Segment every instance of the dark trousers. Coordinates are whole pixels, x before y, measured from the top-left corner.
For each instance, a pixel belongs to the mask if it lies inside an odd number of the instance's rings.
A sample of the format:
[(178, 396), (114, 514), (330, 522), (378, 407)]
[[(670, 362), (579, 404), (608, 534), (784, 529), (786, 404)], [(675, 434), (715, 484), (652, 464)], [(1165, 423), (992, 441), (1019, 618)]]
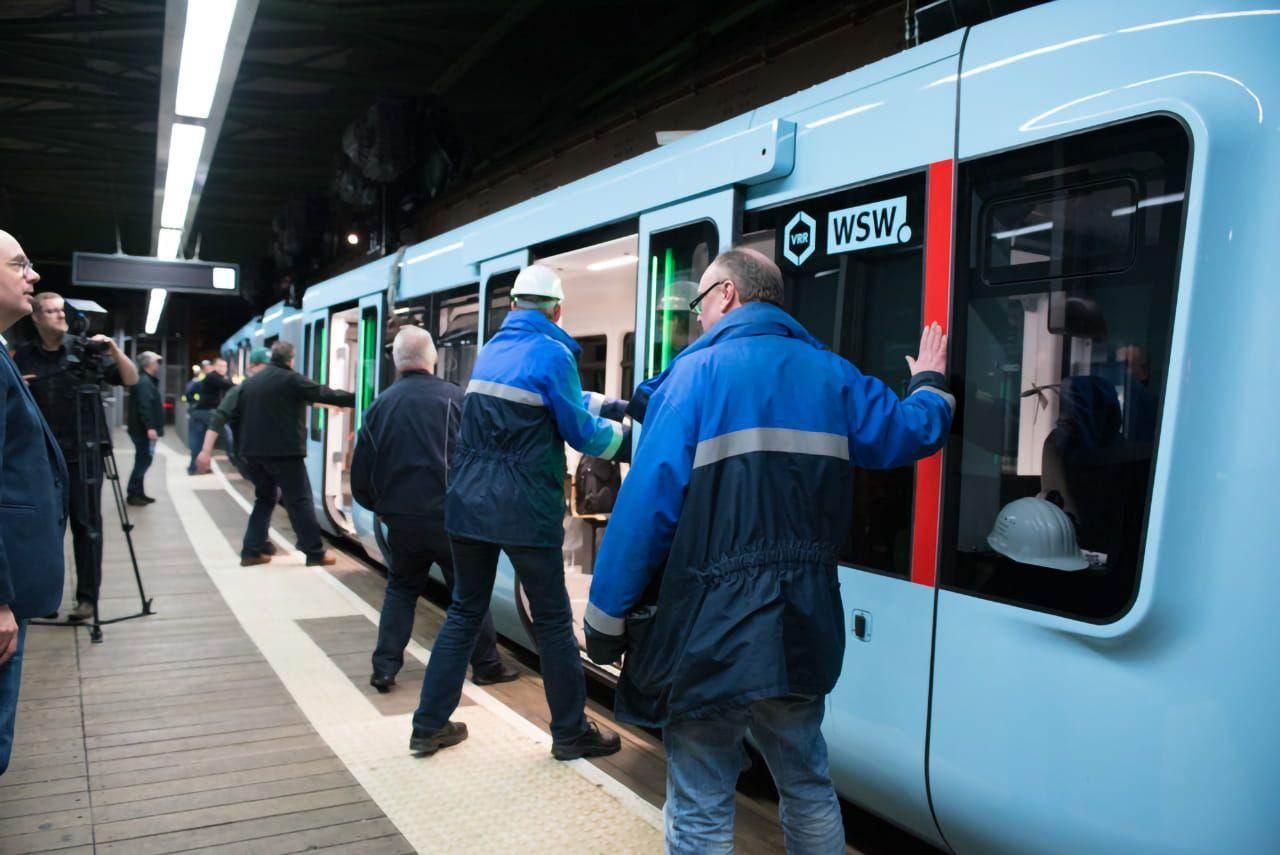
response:
[[(381, 610), (376, 647), (372, 657), (372, 669), (375, 674), (394, 676), (404, 665), (404, 651), (411, 637), (417, 600), (428, 588), (430, 566), (439, 564), (450, 592), (454, 589), (455, 575), (449, 540), (441, 521), (423, 520), (415, 526), (388, 526), (388, 545), (391, 553), (385, 597)], [(496, 633), (491, 616), (487, 609), (480, 624), (478, 639), (470, 659), (473, 670), (482, 672), (495, 668), (501, 664), (496, 644)]]
[(4, 774), (9, 764), (12, 748), (21, 674), (23, 652), (27, 622), (25, 619), (18, 619), (18, 639), (16, 652), (4, 665), (0, 665), (0, 775)]
[(188, 468), (188, 474), (194, 474), (196, 470), (196, 459), (203, 446), (204, 437), (213, 411), (205, 409), (189, 409), (188, 414), (188, 442), (190, 457)]
[(250, 557), (261, 555), (268, 539), (271, 516), (278, 500), (284, 505), (297, 539), (297, 548), (306, 554), (308, 558), (320, 558), (324, 552), (321, 534), (314, 512), (311, 487), (305, 465), (305, 459), (301, 457), (262, 457), (245, 459), (245, 470), (255, 489), (255, 500), (246, 531), (241, 556)]
[(129, 435), (135, 447), (135, 455), (133, 467), (128, 483), (127, 496), (145, 496), (144, 483), (145, 474), (153, 462), (154, 454), (151, 443), (146, 434), (138, 435), (131, 433)]
[(98, 473), (98, 483), (89, 487), (86, 495), (85, 472), (80, 460), (67, 460), (70, 509), (69, 523), (72, 533), (74, 560), (76, 571), (76, 601), (93, 603), (98, 601), (102, 564), (102, 511), (101, 507), (102, 487), (101, 468)]
[(500, 550), (507, 552), (529, 602), (534, 635), (540, 656), (544, 687), (551, 715), (551, 733), (556, 742), (570, 741), (585, 733), (585, 679), (572, 624), (572, 610), (565, 585), (562, 553), (558, 547), (530, 548), (451, 538), (455, 569), (453, 599), (444, 624), (431, 651), (418, 708), (413, 719), (414, 730), (433, 731), (444, 725), (459, 703), (467, 666), (491, 600)]

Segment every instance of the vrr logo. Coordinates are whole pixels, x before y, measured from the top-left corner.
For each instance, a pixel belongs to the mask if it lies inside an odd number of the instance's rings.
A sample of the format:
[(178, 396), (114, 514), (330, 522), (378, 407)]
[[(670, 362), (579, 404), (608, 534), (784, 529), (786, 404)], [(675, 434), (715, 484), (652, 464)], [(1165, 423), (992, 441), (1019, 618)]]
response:
[(783, 256), (796, 266), (801, 266), (811, 255), (815, 251), (816, 237), (815, 231), (816, 224), (814, 219), (802, 211), (798, 211), (785, 227), (783, 235)]

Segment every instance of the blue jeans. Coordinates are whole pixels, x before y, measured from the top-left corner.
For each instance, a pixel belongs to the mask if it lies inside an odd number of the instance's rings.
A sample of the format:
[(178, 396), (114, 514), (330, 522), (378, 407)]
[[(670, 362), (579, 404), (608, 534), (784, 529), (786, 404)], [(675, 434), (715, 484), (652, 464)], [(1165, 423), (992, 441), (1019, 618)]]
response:
[(667, 853), (732, 853), (736, 782), (746, 762), (744, 739), (749, 730), (766, 761), (780, 794), (780, 815), (788, 853), (819, 855), (844, 853), (845, 844), (840, 807), (829, 774), (827, 747), (820, 730), (826, 698), (793, 696), (759, 701), (744, 707), (727, 710), (711, 718), (674, 721), (663, 730), (667, 758), (667, 797), (664, 812)]
[[(372, 657), (372, 669), (375, 674), (395, 676), (404, 665), (404, 651), (411, 637), (417, 601), (427, 590), (431, 564), (438, 564), (451, 592), (454, 586), (454, 567), (448, 538), (442, 523), (416, 519), (414, 525), (388, 525), (388, 543), (390, 559), (385, 597), (381, 610), (376, 647)], [(487, 610), (480, 625), (478, 640), (470, 660), (474, 671), (484, 671), (498, 667), (501, 662), (496, 646), (496, 631), (490, 614)]]
[(466, 670), (490, 604), (500, 551), (507, 552), (528, 600), (551, 719), (551, 734), (556, 742), (570, 742), (586, 732), (585, 703), (585, 679), (576, 639), (573, 633), (571, 605), (564, 582), (563, 557), (559, 547), (517, 547), (451, 537), (455, 579), (452, 601), (444, 624), (430, 653), (418, 708), (413, 718), (413, 730), (430, 732), (443, 727), (459, 703)]
[(245, 470), (255, 490), (255, 502), (248, 521), (241, 553), (242, 557), (257, 557), (264, 551), (269, 534), (271, 516), (278, 500), (284, 505), (297, 540), (297, 548), (310, 559), (320, 558), (325, 552), (312, 501), (312, 491), (305, 465), (305, 459), (301, 457), (264, 457), (245, 459)]
[(144, 481), (145, 474), (153, 462), (154, 452), (152, 444), (145, 433), (141, 435), (130, 433), (129, 435), (134, 444), (135, 450), (135, 457), (132, 471), (128, 483), (127, 496), (145, 496)]
[(9, 765), (13, 741), (26, 627), (27, 623), (25, 619), (18, 619), (18, 640), (16, 652), (5, 665), (0, 665), (0, 776), (6, 771)]
[(191, 409), (188, 412), (188, 442), (190, 457), (187, 473), (193, 475), (196, 471), (196, 459), (203, 446), (204, 437), (209, 425), (212, 414), (211, 410)]

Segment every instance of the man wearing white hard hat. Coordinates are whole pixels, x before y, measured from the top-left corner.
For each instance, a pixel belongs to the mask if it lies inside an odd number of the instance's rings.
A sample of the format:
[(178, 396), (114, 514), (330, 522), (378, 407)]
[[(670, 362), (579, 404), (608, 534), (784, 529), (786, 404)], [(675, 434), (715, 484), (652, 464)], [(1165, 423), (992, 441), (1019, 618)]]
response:
[(564, 580), (562, 555), (566, 442), (584, 454), (620, 462), (628, 456), (630, 440), (620, 421), (625, 403), (582, 393), (577, 362), (581, 347), (558, 326), (564, 294), (559, 277), (551, 269), (534, 264), (520, 272), (513, 286), (511, 312), (479, 354), (464, 398), (458, 444), (450, 467), (445, 506), (445, 526), (450, 538), (455, 568), (453, 600), (429, 661), (410, 743), (413, 753), (424, 756), (467, 739), (466, 725), (448, 721), (459, 701), (468, 663), (491, 598), (500, 551), (508, 554), (528, 600), (550, 711), (554, 758), (564, 760), (611, 754), (620, 749), (619, 735), (585, 718), (585, 677), (572, 624), (572, 612)]

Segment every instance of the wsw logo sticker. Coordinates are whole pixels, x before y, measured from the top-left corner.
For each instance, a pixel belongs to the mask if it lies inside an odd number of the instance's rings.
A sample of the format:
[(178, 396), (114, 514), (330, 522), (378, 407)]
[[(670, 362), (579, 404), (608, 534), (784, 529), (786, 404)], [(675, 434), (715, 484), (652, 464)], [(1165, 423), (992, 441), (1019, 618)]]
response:
[(901, 196), (894, 198), (834, 211), (828, 213), (826, 253), (831, 254), (843, 253), (900, 243), (911, 241), (912, 231), (907, 222), (907, 196)]

